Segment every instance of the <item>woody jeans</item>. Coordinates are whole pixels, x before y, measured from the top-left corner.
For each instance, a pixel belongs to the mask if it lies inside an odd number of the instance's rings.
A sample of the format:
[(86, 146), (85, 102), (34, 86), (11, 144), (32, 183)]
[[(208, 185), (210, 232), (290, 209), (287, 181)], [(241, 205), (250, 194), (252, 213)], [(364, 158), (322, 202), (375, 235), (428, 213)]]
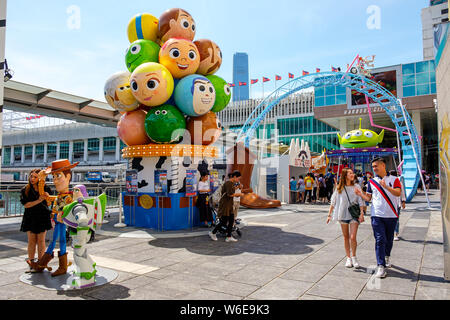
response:
[(377, 265), (386, 266), (385, 257), (388, 256), (390, 257), (393, 245), (394, 233), (398, 220), (398, 218), (386, 218), (376, 217), (372, 216), (372, 225), (375, 241), (375, 248), (377, 261)]

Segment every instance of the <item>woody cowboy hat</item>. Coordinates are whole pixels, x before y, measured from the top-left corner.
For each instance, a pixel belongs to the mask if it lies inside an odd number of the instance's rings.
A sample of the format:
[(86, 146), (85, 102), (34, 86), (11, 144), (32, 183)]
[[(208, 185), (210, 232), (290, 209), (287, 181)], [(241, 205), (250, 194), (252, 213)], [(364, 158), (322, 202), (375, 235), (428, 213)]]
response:
[(68, 170), (70, 170), (75, 167), (79, 164), (79, 162), (73, 163), (72, 165), (68, 159), (63, 159), (61, 160), (57, 160), (52, 162), (52, 166), (47, 168), (45, 171), (46, 174), (51, 174), (60, 172)]

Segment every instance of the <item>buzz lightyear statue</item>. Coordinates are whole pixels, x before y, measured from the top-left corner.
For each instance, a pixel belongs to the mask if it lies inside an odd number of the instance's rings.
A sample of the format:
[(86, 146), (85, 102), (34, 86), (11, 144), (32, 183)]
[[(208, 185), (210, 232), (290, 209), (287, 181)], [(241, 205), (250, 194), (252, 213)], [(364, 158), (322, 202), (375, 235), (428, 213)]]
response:
[(83, 186), (76, 186), (74, 189), (73, 198), (75, 201), (63, 208), (63, 213), (62, 217), (63, 221), (69, 228), (72, 239), (72, 244), (74, 251), (74, 260), (77, 270), (73, 272), (74, 277), (71, 284), (71, 288), (80, 289), (95, 285), (96, 264), (92, 259), (87, 252), (87, 243), (90, 238), (91, 232), (95, 232), (98, 225), (102, 223), (105, 212), (106, 202), (106, 196), (104, 193), (97, 197), (87, 199), (83, 198), (88, 195), (83, 190)]

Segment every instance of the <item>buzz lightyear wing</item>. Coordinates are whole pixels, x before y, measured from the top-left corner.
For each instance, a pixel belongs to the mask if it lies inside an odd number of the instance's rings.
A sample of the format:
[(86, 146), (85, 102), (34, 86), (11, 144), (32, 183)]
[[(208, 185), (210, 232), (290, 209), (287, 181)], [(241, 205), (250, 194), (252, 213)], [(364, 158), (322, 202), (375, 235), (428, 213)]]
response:
[[(89, 209), (87, 213), (89, 220), (93, 220), (90, 226), (95, 230), (97, 225), (102, 223), (105, 212), (106, 206), (106, 196), (103, 192), (103, 194), (97, 197), (86, 199), (83, 200), (83, 204)], [(63, 209), (63, 213), (62, 218), (65, 224), (76, 229), (78, 225), (74, 215), (70, 214), (75, 206), (79, 204), (76, 200), (70, 204), (65, 206)]]
[(102, 193), (100, 196), (88, 199), (83, 201), (83, 203), (87, 204), (92, 206), (93, 217), (95, 226), (102, 224), (106, 208), (107, 198), (105, 193)]

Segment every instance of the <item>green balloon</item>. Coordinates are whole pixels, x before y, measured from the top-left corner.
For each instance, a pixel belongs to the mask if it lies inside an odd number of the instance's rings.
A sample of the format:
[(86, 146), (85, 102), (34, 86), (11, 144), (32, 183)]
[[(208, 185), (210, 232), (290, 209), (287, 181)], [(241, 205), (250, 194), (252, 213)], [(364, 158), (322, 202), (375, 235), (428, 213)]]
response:
[(231, 98), (231, 90), (227, 82), (223, 79), (222, 78), (215, 75), (209, 75), (205, 77), (212, 82), (216, 92), (216, 98), (215, 103), (211, 111), (216, 113), (221, 111), (226, 108), (226, 107), (229, 103)]
[(174, 106), (166, 104), (150, 109), (147, 113), (145, 121), (145, 129), (147, 134), (152, 141), (156, 143), (172, 143), (180, 141), (186, 128), (186, 121), (183, 114)]
[(154, 42), (149, 40), (137, 40), (132, 43), (127, 51), (125, 59), (126, 65), (131, 74), (138, 66), (144, 63), (150, 62), (154, 62), (159, 63), (159, 56), (160, 46)]

